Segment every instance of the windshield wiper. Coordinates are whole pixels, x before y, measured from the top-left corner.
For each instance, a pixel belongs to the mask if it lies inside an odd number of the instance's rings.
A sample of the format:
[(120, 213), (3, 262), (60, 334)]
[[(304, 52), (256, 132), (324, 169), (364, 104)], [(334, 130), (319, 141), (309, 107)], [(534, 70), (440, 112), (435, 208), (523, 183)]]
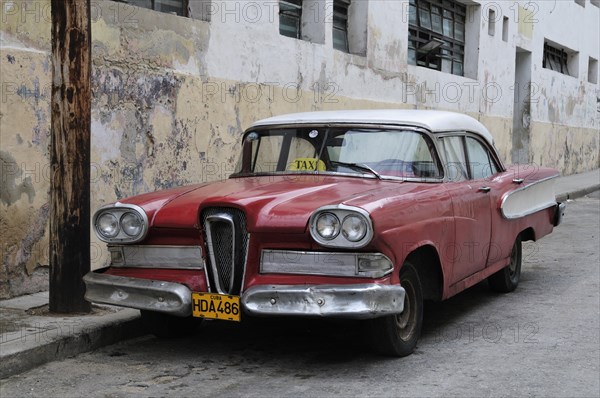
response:
[(335, 161), (330, 161), (330, 163), (347, 167), (360, 170), (363, 171), (367, 171), (374, 175), (377, 179), (381, 180), (382, 178), (380, 174), (372, 168), (370, 166), (360, 163), (350, 163)]

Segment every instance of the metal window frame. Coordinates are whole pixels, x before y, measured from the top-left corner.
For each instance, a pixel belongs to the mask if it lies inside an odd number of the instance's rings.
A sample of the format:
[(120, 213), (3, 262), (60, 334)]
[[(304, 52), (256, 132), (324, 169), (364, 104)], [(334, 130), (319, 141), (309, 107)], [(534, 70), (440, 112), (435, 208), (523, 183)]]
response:
[[(279, 0), (279, 14), (280, 34), (284, 36), (298, 39), (302, 39), (302, 18), (303, 4), (303, 0)], [(281, 20), (282, 15), (283, 16), (296, 19), (298, 23), (297, 22), (296, 36), (290, 36), (283, 33), (282, 34), (281, 25), (282, 27)], [(281, 5), (284, 5), (294, 9), (295, 10), (283, 10)]]
[[(431, 5), (441, 8), (442, 27), (444, 19), (450, 19), (454, 30), (455, 24), (458, 22), (466, 25), (466, 6), (453, 0), (411, 0), (409, 5), (414, 6), (416, 14), (416, 25), (409, 21), (409, 40), (408, 49), (415, 51), (415, 60), (413, 64), (409, 58), (409, 63), (431, 69), (442, 71), (442, 59), (446, 59), (451, 61), (451, 68), (450, 73), (464, 77), (464, 70), (465, 40), (461, 40), (438, 33), (431, 29), (421, 26), (421, 9), (427, 9), (431, 17)], [(444, 44), (433, 50), (428, 52), (419, 54), (419, 47), (433, 40), (433, 39), (442, 40)], [(461, 71), (455, 70), (455, 62), (461, 64)], [(444, 16), (444, 10), (452, 14), (450, 18)], [(463, 39), (466, 32), (466, 26), (463, 34)], [(458, 21), (458, 17), (462, 17), (462, 21)], [(442, 54), (443, 49), (448, 54)]]
[(336, 46), (335, 39), (333, 42), (333, 47), (338, 50), (348, 53), (350, 52), (349, 47), (348, 30), (349, 12), (349, 8), (351, 4), (351, 0), (334, 0), (333, 7), (333, 34), (336, 31), (344, 33), (345, 42), (343, 43), (343, 47)]
[[(542, 64), (543, 68), (549, 69), (566, 75), (570, 75), (568, 68), (568, 53), (563, 49), (558, 48), (551, 45), (545, 42), (543, 52), (543, 60)], [(555, 62), (558, 66), (559, 64), (559, 68), (555, 68), (553, 65)]]
[(140, 5), (134, 3), (130, 0), (111, 0), (113, 1), (121, 3), (148, 9), (159, 12), (168, 13), (164, 11), (159, 10), (156, 6), (162, 2), (179, 2), (181, 5), (180, 12), (182, 13), (177, 13), (176, 15), (185, 17), (189, 17), (189, 0), (150, 0), (151, 7), (144, 7)]

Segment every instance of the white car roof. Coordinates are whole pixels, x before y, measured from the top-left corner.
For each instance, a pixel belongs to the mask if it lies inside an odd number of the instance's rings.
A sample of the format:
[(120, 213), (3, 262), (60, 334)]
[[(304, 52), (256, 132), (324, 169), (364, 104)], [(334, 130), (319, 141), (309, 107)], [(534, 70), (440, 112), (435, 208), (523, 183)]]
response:
[(309, 124), (348, 124), (407, 125), (421, 127), (429, 130), (434, 133), (458, 131), (467, 131), (478, 134), (493, 146), (493, 137), (486, 127), (474, 118), (464, 114), (446, 111), (428, 110), (383, 109), (379, 110), (351, 110), (329, 111), (307, 112), (281, 115), (261, 120), (252, 124), (250, 128), (255, 128), (261, 126)]

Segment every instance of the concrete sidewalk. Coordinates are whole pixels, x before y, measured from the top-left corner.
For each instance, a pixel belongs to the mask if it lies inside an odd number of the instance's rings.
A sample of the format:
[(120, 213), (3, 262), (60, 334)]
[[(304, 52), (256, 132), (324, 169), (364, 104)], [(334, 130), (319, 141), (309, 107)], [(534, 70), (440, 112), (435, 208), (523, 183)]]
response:
[(555, 184), (555, 190), (557, 201), (561, 202), (583, 196), (600, 189), (600, 169), (596, 169), (596, 170), (584, 173), (567, 176), (558, 178)]
[(61, 315), (48, 313), (48, 291), (0, 301), (0, 379), (25, 371), (45, 363), (64, 358), (141, 335), (143, 332), (139, 318), (139, 311), (109, 306), (94, 305), (91, 313), (84, 315)]
[[(47, 310), (48, 292), (36, 294), (0, 301), (0, 379), (22, 372), (48, 362), (72, 356), (126, 339), (144, 335), (139, 318), (139, 311), (109, 306), (94, 306), (91, 315), (65, 315), (49, 314)], [(559, 202), (580, 197), (600, 189), (600, 169), (591, 172), (558, 178), (555, 190)], [(565, 216), (568, 217), (568, 206)]]

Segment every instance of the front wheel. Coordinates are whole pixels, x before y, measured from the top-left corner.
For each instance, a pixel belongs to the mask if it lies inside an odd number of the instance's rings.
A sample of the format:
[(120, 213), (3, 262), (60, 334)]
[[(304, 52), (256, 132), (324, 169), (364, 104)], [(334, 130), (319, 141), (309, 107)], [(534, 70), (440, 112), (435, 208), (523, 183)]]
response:
[(488, 278), (488, 282), (491, 289), (497, 292), (506, 293), (514, 291), (518, 285), (520, 279), (522, 258), (522, 249), (521, 238), (517, 237), (511, 252), (510, 263), (506, 267), (492, 275)]
[(369, 325), (370, 338), (375, 350), (384, 355), (401, 357), (409, 355), (413, 352), (420, 336), (423, 318), (423, 300), (421, 284), (416, 268), (411, 263), (407, 262), (403, 265), (400, 277), (401, 281), (401, 285), (405, 290), (404, 309), (401, 314), (382, 317), (368, 321)]
[(153, 311), (141, 310), (141, 317), (143, 328), (149, 333), (161, 338), (172, 338), (188, 336), (193, 334), (203, 319), (190, 317), (178, 317)]

